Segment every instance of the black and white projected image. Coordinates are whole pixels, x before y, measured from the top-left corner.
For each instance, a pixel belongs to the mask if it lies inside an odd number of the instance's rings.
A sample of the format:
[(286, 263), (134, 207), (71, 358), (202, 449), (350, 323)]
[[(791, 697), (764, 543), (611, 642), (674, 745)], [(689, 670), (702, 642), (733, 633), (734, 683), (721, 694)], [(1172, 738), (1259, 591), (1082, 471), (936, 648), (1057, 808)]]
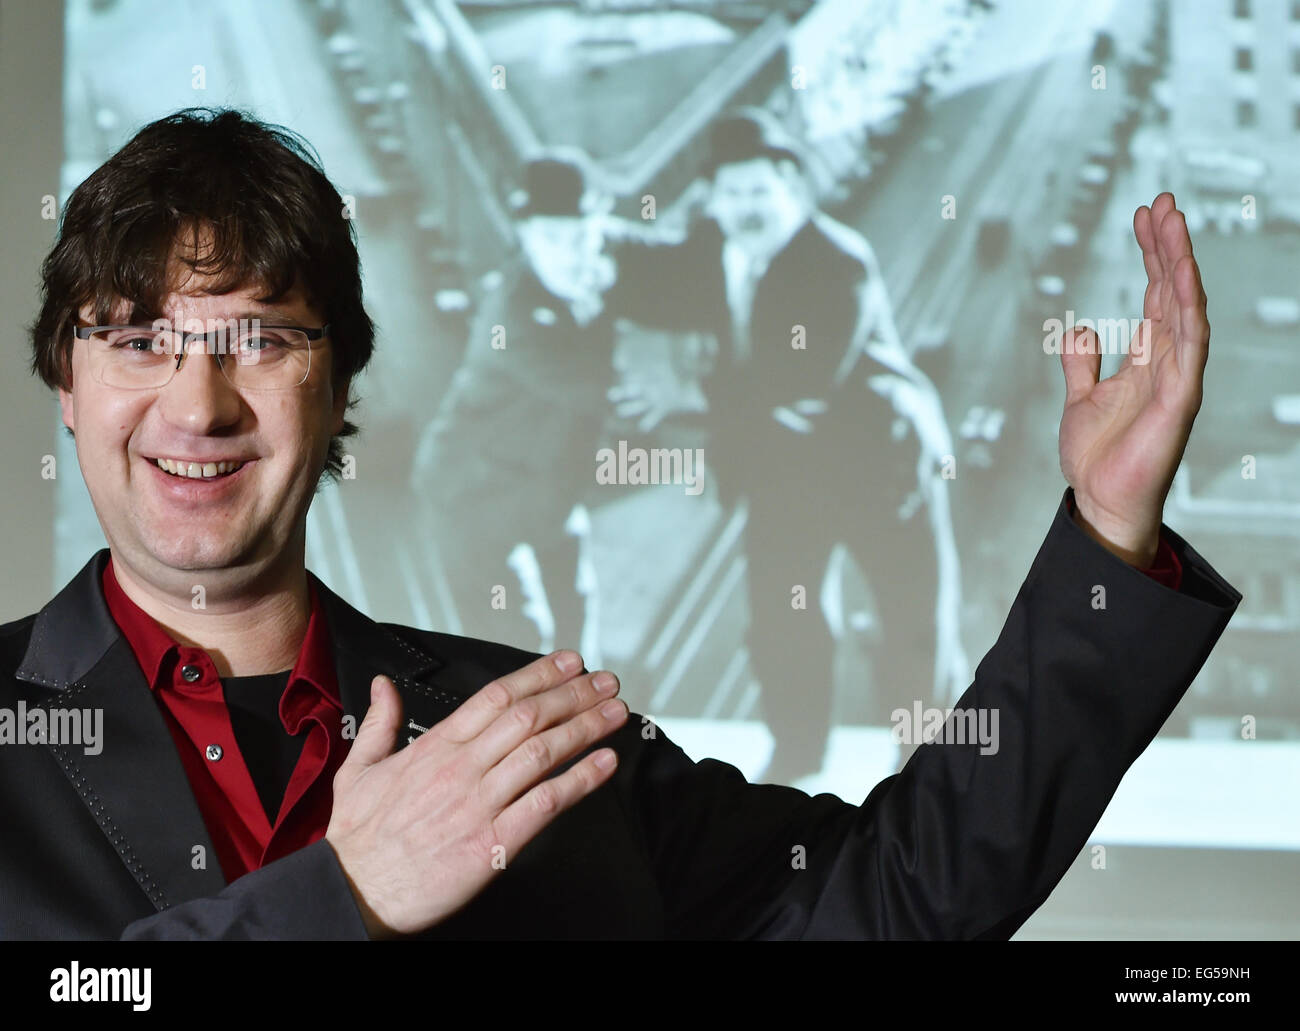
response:
[[(859, 801), (918, 748), (896, 740), (899, 719), (954, 705), (996, 636), (1060, 499), (1061, 333), (1092, 324), (1107, 349), (1102, 376), (1116, 368), (1142, 311), (1145, 277), (1131, 228), (1134, 209), (1169, 188), (1185, 211), (1212, 302), (1214, 377), (1164, 514), (1246, 597), (1197, 680), (1113, 800), (1092, 840), (1118, 846), (1235, 852), (1300, 850), (1292, 787), (1300, 781), (1300, 349), (1300, 5), (1287, 0), (1190, 4), (1144, 0), (1059, 5), (1020, 0), (812, 0), (547, 3), (343, 0), (187, 5), (183, 28), (154, 0), (69, 0), (66, 8), (64, 196), (146, 122), (186, 105), (242, 106), (311, 140), (355, 218), (377, 343), (343, 480), (323, 489), (309, 513), (308, 568), (374, 618), (540, 649), (578, 647), (589, 666), (617, 669), (631, 710), (647, 714), (693, 757), (722, 757), (747, 775)], [(54, 582), (66, 582), (103, 543), (83, 483), (59, 478)], [(106, 46), (174, 53), (184, 35), (184, 62), (96, 62)], [(60, 435), (62, 468), (77, 469), (73, 442)]]

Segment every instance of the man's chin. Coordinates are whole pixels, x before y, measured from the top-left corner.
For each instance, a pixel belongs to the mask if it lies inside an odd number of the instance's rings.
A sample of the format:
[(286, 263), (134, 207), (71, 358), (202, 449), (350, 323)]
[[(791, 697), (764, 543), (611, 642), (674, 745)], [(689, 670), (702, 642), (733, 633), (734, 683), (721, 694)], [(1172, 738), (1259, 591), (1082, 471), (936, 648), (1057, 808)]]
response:
[(255, 560), (255, 549), (251, 542), (182, 533), (171, 539), (146, 542), (145, 549), (156, 564), (172, 570), (188, 572), (223, 570), (245, 565)]

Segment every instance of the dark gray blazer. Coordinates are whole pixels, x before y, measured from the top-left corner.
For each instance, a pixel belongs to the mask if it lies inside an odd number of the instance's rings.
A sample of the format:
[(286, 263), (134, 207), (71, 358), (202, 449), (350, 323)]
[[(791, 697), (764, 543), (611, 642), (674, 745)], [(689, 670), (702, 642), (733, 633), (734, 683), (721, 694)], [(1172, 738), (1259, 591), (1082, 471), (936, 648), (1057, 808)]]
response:
[[(1103, 550), (1071, 520), (1063, 501), (997, 640), (958, 706), (999, 709), (1000, 750), (981, 756), (978, 744), (921, 746), (902, 772), (879, 783), (861, 806), (783, 786), (748, 784), (736, 768), (715, 760), (695, 762), (635, 713), (612, 740), (621, 758), (615, 779), (555, 820), (475, 900), (427, 937), (542, 938), (1008, 938), (1045, 899), (1084, 845), (1124, 774), (1172, 712), (1242, 599), (1179, 535), (1164, 530), (1185, 565), (1182, 591), (1172, 592)], [(102, 708), (102, 751), (91, 756), (79, 745), (0, 743), (0, 936), (7, 938), (363, 938), (363, 925), (331, 846), (324, 840), (226, 885), (169, 732), (128, 645), (108, 613), (99, 584), (108, 551), (101, 551), (43, 610), (0, 628), (0, 706)], [(535, 657), (510, 647), (372, 621), (316, 582), (326, 605), (345, 712), (363, 718), (374, 673), (393, 676), (415, 725), (428, 728), (487, 681)], [(1106, 608), (1093, 608), (1094, 586), (1106, 586)], [(195, 846), (204, 846), (207, 867), (194, 869)]]

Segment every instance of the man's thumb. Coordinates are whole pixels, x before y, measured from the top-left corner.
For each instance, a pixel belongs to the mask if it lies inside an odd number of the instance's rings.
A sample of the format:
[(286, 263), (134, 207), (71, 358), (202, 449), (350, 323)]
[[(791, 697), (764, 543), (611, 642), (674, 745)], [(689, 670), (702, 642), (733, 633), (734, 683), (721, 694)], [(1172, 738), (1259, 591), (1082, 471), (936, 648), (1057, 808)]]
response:
[(1094, 330), (1073, 328), (1066, 338), (1060, 354), (1066, 383), (1067, 405), (1089, 394), (1099, 380), (1102, 356), (1097, 335)]
[(347, 761), (365, 766), (381, 761), (393, 751), (402, 716), (402, 704), (400, 696), (393, 682), (387, 676), (378, 675), (372, 680), (371, 693), (371, 704), (364, 717), (348, 755)]

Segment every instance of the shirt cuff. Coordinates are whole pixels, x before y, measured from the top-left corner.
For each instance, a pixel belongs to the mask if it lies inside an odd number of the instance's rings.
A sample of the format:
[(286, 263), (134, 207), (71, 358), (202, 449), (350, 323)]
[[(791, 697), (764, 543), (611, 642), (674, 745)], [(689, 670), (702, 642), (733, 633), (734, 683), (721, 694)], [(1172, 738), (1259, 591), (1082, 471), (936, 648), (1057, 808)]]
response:
[[(1182, 564), (1174, 550), (1162, 531), (1160, 536), (1156, 555), (1152, 565), (1148, 568), (1141, 570), (1157, 582), (1177, 592), (1180, 588), (1182, 581)], [(1070, 492), (1067, 499), (1067, 507), (1072, 518), (1075, 513), (1075, 503), (1073, 492)]]

